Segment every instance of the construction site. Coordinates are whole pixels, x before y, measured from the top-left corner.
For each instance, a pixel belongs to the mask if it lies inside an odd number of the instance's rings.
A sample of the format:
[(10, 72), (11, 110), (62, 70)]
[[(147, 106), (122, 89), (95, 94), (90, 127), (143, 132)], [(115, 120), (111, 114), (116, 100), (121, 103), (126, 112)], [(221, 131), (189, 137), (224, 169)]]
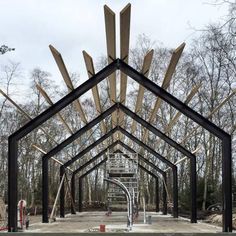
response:
[[(0, 93), (8, 103), (21, 113), (27, 122), (8, 137), (8, 200), (6, 205), (2, 199), (0, 205), (2, 234), (41, 235), (71, 235), (104, 233), (108, 234), (139, 233), (143, 235), (147, 234), (172, 235), (179, 234), (183, 235), (232, 233), (234, 229), (233, 220), (233, 200), (234, 193), (232, 187), (232, 136), (213, 122), (212, 117), (233, 98), (236, 90), (223, 97), (220, 103), (205, 117), (188, 104), (200, 88), (200, 84), (190, 87), (186, 98), (176, 97), (168, 91), (174, 73), (182, 69), (177, 66), (185, 47), (185, 43), (180, 44), (172, 53), (160, 85), (148, 78), (153, 58), (154, 50), (148, 51), (142, 60), (142, 69), (133, 68), (129, 63), (131, 12), (131, 4), (127, 4), (119, 13), (119, 35), (116, 34), (116, 13), (105, 4), (104, 11), (107, 57), (107, 65), (99, 71), (95, 71), (94, 59), (84, 50), (83, 55), (88, 79), (75, 88), (61, 53), (51, 44), (49, 48), (68, 90), (68, 94), (54, 102), (41, 83), (36, 85), (39, 94), (48, 105), (47, 109), (33, 117), (2, 89)], [(218, 151), (221, 160), (218, 175), (222, 183), (220, 187), (221, 203), (209, 204), (208, 212), (218, 212), (219, 221), (211, 223), (199, 209), (199, 178), (200, 172), (198, 167), (200, 158), (199, 150), (205, 148), (199, 144), (192, 148), (184, 143), (194, 134), (198, 140), (197, 130), (204, 130), (219, 140)], [(45, 127), (44, 123), (48, 123), (57, 118), (62, 128), (69, 132), (60, 143), (54, 140), (54, 145), (49, 149), (38, 143), (30, 143), (31, 148), (40, 155), (40, 187), (36, 189), (41, 197), (41, 202), (35, 207), (28, 210), (26, 202), (23, 198), (25, 190), (18, 184), (21, 177), (19, 159), (23, 152), (19, 152), (19, 148), (23, 141), (31, 132), (38, 130), (37, 137), (42, 144), (45, 139), (38, 137), (44, 135), (50, 140), (53, 131)], [(174, 126), (183, 119), (183, 115), (195, 123), (190, 132), (186, 132), (184, 138), (169, 135)], [(63, 116), (62, 109), (72, 106), (83, 125), (72, 127)], [(161, 108), (167, 106), (177, 112), (161, 130), (156, 123), (160, 117)], [(94, 119), (87, 119), (86, 108), (81, 103), (80, 98), (90, 91), (93, 104)], [(145, 92), (151, 93), (156, 99), (146, 117), (142, 115)], [(97, 177), (92, 185), (96, 190), (89, 195), (96, 195), (97, 200), (92, 203), (88, 199), (89, 188), (87, 179), (89, 175)], [(137, 87), (133, 109), (129, 107), (130, 102), (128, 79)], [(147, 184), (143, 176), (147, 176), (152, 183), (147, 192), (152, 204), (147, 202), (147, 194), (141, 194)], [(180, 167), (184, 162), (186, 167), (182, 168), (185, 173), (186, 184), (180, 188)], [(78, 146), (77, 153), (61, 154), (71, 145)], [(100, 96), (107, 92), (109, 106), (104, 107)], [(188, 189), (184, 199), (187, 204), (183, 204), (179, 194), (183, 187)], [(98, 83), (107, 80), (108, 90), (102, 90)], [(57, 180), (58, 185), (52, 184), (52, 174)], [(117, 56), (117, 42), (119, 42), (120, 52)], [(160, 146), (168, 148), (162, 152)], [(153, 136), (156, 142), (149, 142)], [(99, 192), (97, 185), (102, 186)]]

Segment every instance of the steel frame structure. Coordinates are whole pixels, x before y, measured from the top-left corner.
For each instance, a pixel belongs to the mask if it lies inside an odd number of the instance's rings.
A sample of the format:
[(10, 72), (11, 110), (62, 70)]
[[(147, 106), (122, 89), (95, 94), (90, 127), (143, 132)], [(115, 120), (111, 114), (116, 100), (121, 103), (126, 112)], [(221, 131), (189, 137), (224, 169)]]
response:
[[(129, 135), (129, 138), (141, 146), (157, 158), (172, 168), (173, 172), (173, 189), (174, 203), (174, 207), (173, 214), (174, 212), (174, 217), (178, 217), (178, 194), (177, 171), (177, 167), (163, 157), (148, 146), (132, 135)], [(67, 167), (77, 160), (82, 157), (88, 152), (95, 147), (111, 136), (117, 131), (121, 131), (124, 135), (128, 137), (126, 131), (122, 128), (118, 126), (113, 129), (94, 142), (94, 143), (87, 147), (62, 166), (61, 167), (61, 171), (60, 173), (61, 179), (64, 174), (65, 168)], [(42, 168), (43, 176), (42, 186), (43, 196), (43, 200), (42, 198), (43, 204), (43, 223), (47, 223), (48, 221), (48, 198), (49, 194), (48, 189), (48, 160), (44, 156), (43, 161), (45, 164), (46, 168)], [(61, 211), (60, 215), (64, 218), (64, 201), (62, 196), (61, 198)], [(108, 148), (108, 147), (102, 151), (94, 157), (96, 159), (106, 152)], [(123, 145), (122, 142), (117, 141), (115, 143)], [(164, 172), (158, 168), (157, 169), (160, 173)], [(63, 196), (64, 195), (63, 190), (61, 192)], [(191, 222), (193, 222), (192, 219), (191, 217)], [(151, 163), (149, 162), (145, 161), (147, 162), (145, 163)]]
[[(30, 121), (13, 134), (9, 136), (8, 155), (8, 193), (9, 215), (8, 221), (9, 231), (17, 232), (17, 186), (18, 166), (17, 161), (18, 157), (17, 153), (18, 147), (18, 141), (50, 118), (96, 85), (104, 79), (109, 76), (117, 70), (119, 70), (134, 80), (160, 98), (172, 106), (217, 137), (222, 141), (222, 181), (223, 203), (223, 232), (232, 232), (232, 164), (231, 141), (231, 136), (227, 133), (189, 107), (189, 106), (179, 100), (159, 86), (131, 67), (121, 59), (115, 59), (115, 60), (80, 86), (72, 91), (45, 111)], [(48, 158), (43, 158), (43, 163), (42, 167), (45, 172), (48, 172)], [(129, 133), (120, 127), (121, 128), (114, 128), (112, 132), (114, 132), (118, 130), (129, 137), (132, 137)], [(173, 169), (175, 165), (168, 163)], [(43, 177), (43, 182), (46, 182), (45, 175)], [(140, 144), (143, 142), (136, 142)]]

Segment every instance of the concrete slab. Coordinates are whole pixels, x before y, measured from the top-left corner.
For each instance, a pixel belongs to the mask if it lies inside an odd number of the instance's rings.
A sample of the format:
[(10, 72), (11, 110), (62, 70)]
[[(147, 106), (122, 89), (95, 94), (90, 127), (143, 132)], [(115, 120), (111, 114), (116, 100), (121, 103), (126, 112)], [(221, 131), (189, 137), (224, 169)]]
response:
[(75, 215), (68, 215), (64, 218), (58, 218), (56, 222), (45, 224), (38, 222), (31, 224), (29, 229), (25, 232), (27, 233), (90, 233), (99, 232), (99, 226), (102, 224), (106, 225), (106, 232), (117, 233), (171, 233), (169, 234), (180, 233), (221, 233), (222, 228), (217, 226), (201, 222), (195, 224), (191, 224), (189, 220), (184, 218), (180, 218), (176, 219), (169, 215), (165, 216), (160, 213), (152, 212), (147, 212), (146, 216), (152, 216), (152, 224), (143, 224), (143, 213), (140, 214), (137, 220), (135, 220), (133, 227), (131, 231), (127, 230), (126, 224), (127, 224), (127, 212), (113, 212), (111, 216), (106, 216), (105, 212), (82, 212)]

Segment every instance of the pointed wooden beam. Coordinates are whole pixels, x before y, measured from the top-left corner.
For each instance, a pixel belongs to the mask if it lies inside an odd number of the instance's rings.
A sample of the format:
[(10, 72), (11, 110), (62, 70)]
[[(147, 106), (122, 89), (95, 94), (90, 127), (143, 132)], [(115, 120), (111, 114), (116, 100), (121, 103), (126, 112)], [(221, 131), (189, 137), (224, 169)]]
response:
[[(180, 58), (184, 49), (185, 45), (185, 43), (183, 43), (176, 49), (175, 49), (173, 53), (169, 64), (161, 87), (165, 89), (167, 89), (169, 86), (177, 65)], [(161, 105), (162, 100), (159, 98), (158, 97), (153, 108), (150, 114), (149, 121), (151, 123), (153, 123), (155, 120), (156, 115)], [(144, 135), (144, 139), (146, 142), (149, 133), (146, 129)]]
[[(104, 12), (105, 24), (106, 38), (107, 52), (108, 64), (109, 64), (114, 60), (116, 59), (116, 28), (115, 13), (106, 5), (104, 5)], [(108, 77), (109, 91), (109, 96), (111, 105), (115, 103), (117, 99), (115, 98), (117, 97), (116, 90), (116, 72), (115, 72)], [(112, 127), (114, 128), (117, 122), (117, 112), (112, 113)]]
[[(83, 55), (87, 71), (89, 79), (90, 78), (95, 74), (95, 71), (92, 57), (85, 51), (83, 51)], [(98, 90), (98, 86), (97, 85), (92, 88), (92, 92), (95, 104), (96, 109), (99, 115), (100, 114), (102, 113), (102, 106), (101, 108), (100, 98)], [(106, 127), (104, 121), (101, 121), (101, 125), (100, 125), (102, 133), (105, 134), (106, 132)]]
[[(73, 85), (70, 77), (61, 55), (52, 45), (49, 45), (49, 47), (55, 60), (58, 67), (65, 82), (67, 86), (69, 92), (70, 92), (75, 89)], [(79, 114), (81, 119), (84, 123), (88, 123), (84, 112), (81, 104), (78, 98), (74, 103), (77, 110)]]
[[(128, 4), (120, 13), (120, 57), (124, 62), (128, 63), (129, 52), (130, 34), (130, 22), (131, 8), (131, 4)], [(124, 104), (125, 104), (126, 97), (127, 83), (127, 75), (121, 72), (120, 75), (120, 102)]]
[[(50, 106), (54, 104), (44, 89), (38, 84), (36, 84), (36, 88), (38, 89), (41, 94), (45, 99)], [(73, 131), (72, 130), (67, 123), (63, 117), (60, 112), (58, 113), (57, 114), (62, 123), (66, 128), (70, 134), (73, 134)]]
[[(104, 6), (105, 26), (106, 33), (107, 53), (108, 61), (109, 65), (115, 58), (116, 60), (116, 32), (115, 13), (106, 5)], [(117, 102), (116, 101), (116, 73), (114, 73), (108, 78), (109, 80), (110, 99), (111, 103)]]
[[(144, 76), (148, 77), (149, 72), (151, 64), (153, 57), (154, 50), (151, 50), (145, 55), (141, 72)], [(144, 87), (141, 85), (139, 85), (139, 88), (136, 102), (135, 109), (135, 113), (139, 113), (141, 111), (142, 107), (143, 100), (144, 96)], [(137, 125), (137, 123), (134, 119), (131, 126), (131, 133), (134, 133), (136, 129)]]
[(17, 104), (5, 93), (0, 89), (0, 93), (12, 104), (24, 115), (27, 119), (31, 120), (32, 119), (30, 115), (29, 115)]

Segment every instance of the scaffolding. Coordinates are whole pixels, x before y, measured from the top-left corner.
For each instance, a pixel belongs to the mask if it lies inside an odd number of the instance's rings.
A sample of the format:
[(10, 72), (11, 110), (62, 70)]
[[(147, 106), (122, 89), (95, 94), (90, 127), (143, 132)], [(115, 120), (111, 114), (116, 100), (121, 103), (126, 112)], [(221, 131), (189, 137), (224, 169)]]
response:
[[(107, 172), (107, 178), (116, 180), (123, 184), (127, 189), (131, 197), (132, 201), (132, 215), (137, 214), (138, 185), (138, 154), (136, 153), (122, 153), (108, 153)], [(120, 208), (127, 204), (127, 200), (123, 190), (116, 185), (111, 183), (108, 184), (107, 198), (108, 210), (110, 211), (115, 208), (119, 207)]]

